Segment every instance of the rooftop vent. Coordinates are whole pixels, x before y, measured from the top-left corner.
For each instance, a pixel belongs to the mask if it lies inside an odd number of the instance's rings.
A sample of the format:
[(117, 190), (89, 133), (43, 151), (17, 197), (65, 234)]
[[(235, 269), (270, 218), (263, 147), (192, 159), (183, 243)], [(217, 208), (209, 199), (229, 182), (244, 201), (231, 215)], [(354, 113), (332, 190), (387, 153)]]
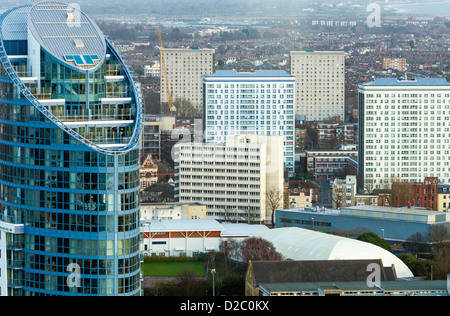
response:
[(80, 49), (85, 47), (85, 46), (82, 40), (80, 39), (75, 39), (74, 42), (76, 48), (80, 48)]

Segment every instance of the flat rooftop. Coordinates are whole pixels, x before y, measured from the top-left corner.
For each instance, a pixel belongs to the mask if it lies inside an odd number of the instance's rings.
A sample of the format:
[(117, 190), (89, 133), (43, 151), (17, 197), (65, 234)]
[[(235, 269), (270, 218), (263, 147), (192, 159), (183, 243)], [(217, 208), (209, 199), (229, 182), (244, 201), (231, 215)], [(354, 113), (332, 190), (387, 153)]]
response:
[(289, 73), (283, 70), (257, 70), (254, 72), (238, 72), (235, 70), (218, 70), (213, 74), (204, 76), (205, 79), (212, 78), (235, 77), (252, 77), (250, 78), (257, 77), (281, 77), (292, 78), (294, 79), (295, 77), (290, 75)]
[(141, 231), (163, 232), (186, 231), (223, 231), (224, 227), (220, 223), (215, 220), (205, 219), (190, 219), (188, 220), (179, 219), (175, 220), (150, 220), (145, 222), (142, 226)]
[(377, 86), (446, 86), (450, 87), (450, 83), (444, 78), (417, 78), (413, 80), (399, 80), (395, 78), (378, 78), (373, 81), (361, 85), (362, 87)]
[(442, 295), (448, 295), (447, 288), (447, 281), (443, 280), (432, 281), (424, 280), (417, 280), (412, 281), (385, 281), (381, 282), (381, 289), (374, 287), (369, 287), (366, 282), (304, 282), (282, 283), (264, 283), (260, 284), (260, 288), (263, 288), (271, 292), (315, 292), (320, 289), (325, 290), (350, 291), (364, 291), (399, 292), (405, 294), (404, 292), (438, 292)]
[(378, 206), (364, 205), (365, 206), (344, 207), (338, 210), (336, 209), (329, 209), (321, 207), (313, 207), (299, 208), (280, 210), (282, 211), (298, 213), (323, 215), (328, 216), (338, 216), (357, 217), (375, 219), (380, 219), (396, 221), (402, 221), (422, 223), (441, 223), (450, 222), (450, 213), (439, 212), (422, 209), (413, 209)]

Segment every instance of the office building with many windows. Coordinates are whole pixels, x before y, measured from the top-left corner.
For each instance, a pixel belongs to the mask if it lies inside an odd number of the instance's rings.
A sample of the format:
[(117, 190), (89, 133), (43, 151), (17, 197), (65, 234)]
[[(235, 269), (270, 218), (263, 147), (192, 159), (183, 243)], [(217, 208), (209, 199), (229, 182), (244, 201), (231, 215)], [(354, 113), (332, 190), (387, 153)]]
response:
[(131, 74), (118, 53), (93, 21), (76, 6), (58, 2), (48, 1), (13, 8), (0, 16), (0, 273), (0, 295), (20, 296), (63, 295), (140, 295), (139, 208), (139, 140), (141, 132), (142, 95)]
[(204, 76), (203, 126), (205, 131), (204, 139), (208, 143), (224, 143), (227, 135), (246, 134), (273, 136), (283, 136), (284, 148), (284, 166), (292, 174), (294, 170), (295, 127), (294, 110), (294, 90), (295, 78), (284, 71), (276, 70), (264, 70), (251, 73), (239, 73), (235, 71), (217, 71), (212, 75)]
[(291, 75), (295, 76), (296, 81), (295, 88), (295, 114), (307, 121), (322, 121), (335, 116), (339, 116), (341, 121), (345, 121), (345, 52), (333, 51), (318, 51), (308, 50), (306, 51), (295, 51), (291, 52)]
[(359, 86), (359, 137), (358, 170), (365, 193), (369, 193), (376, 189), (387, 189), (395, 182), (423, 182), (425, 178), (432, 177), (438, 178), (440, 184), (450, 184), (450, 83), (443, 78), (419, 78), (411, 80), (401, 80), (386, 78), (373, 81)]
[(224, 221), (239, 222), (271, 222), (272, 211), (268, 205), (268, 195), (277, 196), (282, 200), (283, 188), (283, 136), (232, 135), (226, 137), (226, 143), (185, 143), (181, 142), (175, 145), (174, 157), (175, 165), (175, 200), (180, 203), (201, 203), (206, 205), (208, 218)]

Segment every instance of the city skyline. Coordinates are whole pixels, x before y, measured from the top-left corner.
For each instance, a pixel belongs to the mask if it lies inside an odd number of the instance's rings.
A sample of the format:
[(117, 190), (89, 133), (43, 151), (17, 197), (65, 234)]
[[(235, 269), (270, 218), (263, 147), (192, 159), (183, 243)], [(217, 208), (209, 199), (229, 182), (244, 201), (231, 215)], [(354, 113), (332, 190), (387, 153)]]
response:
[[(0, 230), (0, 296), (182, 296), (168, 304), (176, 311), (230, 311), (231, 297), (242, 296), (233, 301), (236, 309), (276, 311), (281, 307), (267, 296), (450, 296), (450, 98), (450, 1), (435, 2), (428, 1), (286, 0), (208, 1), (204, 0), (132, 1), (28, 1), (6, 0), (0, 4)], [(244, 296), (260, 296), (258, 305)], [(203, 296), (216, 296), (207, 306)]]

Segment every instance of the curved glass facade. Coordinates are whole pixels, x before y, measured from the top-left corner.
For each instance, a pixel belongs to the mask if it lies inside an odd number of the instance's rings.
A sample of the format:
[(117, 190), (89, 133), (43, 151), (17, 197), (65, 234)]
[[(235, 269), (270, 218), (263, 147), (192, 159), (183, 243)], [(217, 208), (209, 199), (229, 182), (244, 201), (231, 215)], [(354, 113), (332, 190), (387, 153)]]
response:
[[(31, 12), (36, 9), (46, 10), (46, 19), (57, 19), (61, 6), (70, 9), (66, 3), (43, 2), (30, 6), (23, 6), (6, 12), (0, 19), (1, 32), (0, 49), (1, 57), (0, 84), (0, 223), (23, 224), (23, 234), (12, 238), (19, 241), (6, 246), (11, 258), (16, 258), (14, 267), (8, 265), (7, 282), (9, 295), (140, 295), (139, 208), (139, 143), (141, 100), (135, 84), (122, 60), (110, 43), (101, 38), (107, 44), (103, 60), (98, 61), (93, 70), (63, 60), (40, 45), (38, 60), (32, 60), (30, 53), (30, 35), (13, 37), (12, 24), (20, 25), (18, 10)], [(73, 39), (70, 34), (66, 37), (59, 35), (62, 43)]]

